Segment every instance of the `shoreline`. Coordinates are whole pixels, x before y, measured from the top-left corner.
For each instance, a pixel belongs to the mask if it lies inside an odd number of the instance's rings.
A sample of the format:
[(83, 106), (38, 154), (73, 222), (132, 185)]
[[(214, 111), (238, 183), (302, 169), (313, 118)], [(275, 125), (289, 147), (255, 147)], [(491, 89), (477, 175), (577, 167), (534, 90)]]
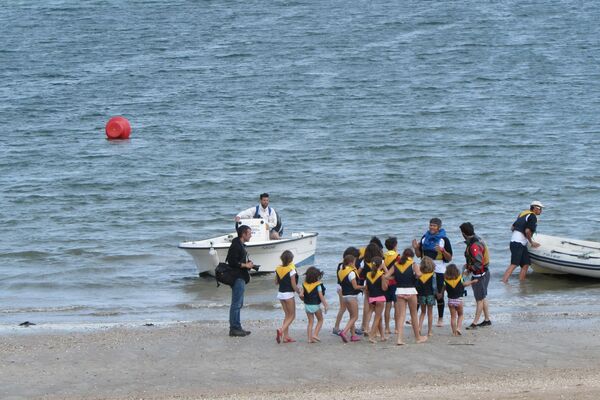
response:
[(7, 399), (30, 398), (57, 399), (127, 399), (264, 398), (267, 393), (291, 399), (314, 395), (345, 399), (364, 398), (377, 392), (380, 398), (404, 397), (418, 399), (440, 397), (459, 398), (473, 394), (500, 399), (527, 398), (559, 398), (567, 392), (573, 398), (591, 399), (600, 396), (600, 318), (565, 317), (552, 319), (501, 323), (471, 331), (463, 331), (463, 337), (452, 337), (448, 324), (434, 330), (434, 335), (427, 343), (415, 345), (409, 327), (405, 327), (405, 346), (396, 346), (392, 336), (388, 342), (373, 345), (367, 341), (345, 345), (325, 327), (321, 334), (322, 344), (307, 344), (304, 330), (305, 324), (296, 322), (291, 331), (298, 343), (276, 345), (274, 335), (278, 320), (245, 321), (243, 325), (253, 333), (245, 338), (229, 338), (226, 322), (197, 322), (160, 326), (116, 328), (91, 332), (47, 333), (4, 336), (0, 348), (0, 383)]

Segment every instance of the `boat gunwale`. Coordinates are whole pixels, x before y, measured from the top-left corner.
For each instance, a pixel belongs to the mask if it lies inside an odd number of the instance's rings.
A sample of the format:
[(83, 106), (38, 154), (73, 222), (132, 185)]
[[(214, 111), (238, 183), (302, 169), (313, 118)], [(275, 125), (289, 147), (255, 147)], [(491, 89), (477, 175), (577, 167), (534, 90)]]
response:
[[(260, 242), (248, 242), (244, 245), (248, 248), (267, 246), (293, 242), (312, 237), (318, 236), (318, 232), (311, 232), (298, 237), (293, 237), (275, 240), (272, 240)], [(224, 249), (230, 247), (231, 242), (225, 243), (221, 243), (213, 245), (200, 245), (196, 246), (184, 245), (187, 243), (193, 243), (196, 241), (186, 241), (188, 242), (183, 242), (178, 245), (178, 248), (186, 250), (186, 249), (195, 250), (209, 250), (211, 247), (215, 249)], [(209, 241), (212, 239), (204, 239), (199, 242)], [(228, 236), (229, 234), (217, 237), (217, 238), (224, 237)]]

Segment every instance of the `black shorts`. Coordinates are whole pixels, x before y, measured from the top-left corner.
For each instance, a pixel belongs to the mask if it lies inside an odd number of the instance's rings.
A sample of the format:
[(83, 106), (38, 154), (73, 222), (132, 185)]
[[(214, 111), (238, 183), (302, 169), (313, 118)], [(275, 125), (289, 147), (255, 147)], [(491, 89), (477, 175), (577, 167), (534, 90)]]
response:
[(526, 245), (524, 245), (518, 242), (510, 241), (511, 260), (511, 264), (520, 266), (531, 265), (529, 253)]
[(396, 297), (395, 290), (396, 292), (396, 285), (388, 285), (388, 288), (385, 293), (386, 302), (396, 302), (397, 298)]

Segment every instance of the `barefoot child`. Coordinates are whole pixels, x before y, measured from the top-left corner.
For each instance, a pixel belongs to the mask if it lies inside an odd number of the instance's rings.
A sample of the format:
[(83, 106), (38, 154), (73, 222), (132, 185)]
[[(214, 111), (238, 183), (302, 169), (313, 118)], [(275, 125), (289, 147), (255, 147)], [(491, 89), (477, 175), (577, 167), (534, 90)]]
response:
[(467, 282), (463, 282), (463, 278), (458, 268), (455, 264), (449, 264), (446, 268), (444, 276), (445, 291), (448, 293), (448, 305), (451, 317), (451, 327), (453, 336), (458, 336), (462, 335), (461, 330), (464, 317), (463, 316), (463, 302), (462, 297), (464, 293), (464, 288), (478, 282), (477, 278)]
[(435, 264), (431, 258), (424, 256), (422, 259), (420, 269), (422, 274), (418, 279), (416, 287), (418, 295), (418, 303), (421, 309), (421, 313), (419, 319), (419, 332), (422, 331), (425, 315), (427, 314), (428, 320), (428, 331), (427, 336), (432, 336), (433, 312), (433, 306), (437, 304), (436, 295), (437, 292), (435, 272)]
[[(396, 289), (396, 283), (393, 274), (389, 276), (388, 287), (385, 295), (386, 301), (384, 313), (385, 331), (386, 334), (391, 334), (391, 330), (390, 326), (391, 320), (391, 310), (394, 306), (396, 299), (395, 291)], [(398, 241), (396, 237), (390, 237), (385, 240), (385, 246), (387, 250), (384, 254), (384, 262), (387, 270), (394, 270), (396, 262), (400, 257), (397, 251)], [(398, 334), (398, 328), (396, 325), (395, 329), (395, 333)]]
[(416, 342), (421, 343), (426, 341), (427, 337), (420, 335), (418, 324), (416, 280), (421, 273), (418, 265), (413, 262), (414, 252), (410, 247), (403, 251), (402, 255), (396, 264), (394, 268), (389, 270), (387, 274), (389, 276), (393, 275), (396, 282), (396, 294), (397, 300), (395, 304), (395, 326), (398, 331), (397, 340), (397, 345), (404, 345), (404, 339), (403, 326), (406, 316), (406, 307), (408, 306), (410, 313), (412, 326)]
[[(321, 342), (318, 336), (323, 324), (323, 313), (320, 306), (321, 302), (323, 305), (326, 313), (328, 309), (328, 305), (324, 295), (325, 293), (325, 288), (321, 281), (323, 274), (324, 273), (315, 267), (309, 267), (305, 274), (305, 280), (300, 291), (300, 296), (303, 300), (305, 304), (305, 309), (308, 319), (307, 334), (308, 332), (308, 342), (311, 343)], [(317, 322), (314, 331), (312, 331), (315, 315), (317, 319)]]
[(277, 329), (276, 336), (277, 343), (281, 343), (282, 339), (284, 343), (296, 342), (289, 335), (289, 327), (295, 318), (295, 293), (299, 292), (297, 285), (298, 277), (293, 260), (293, 254), (290, 250), (285, 250), (280, 257), (283, 265), (276, 267), (275, 282), (279, 285), (279, 289), (277, 297), (280, 301), (284, 312), (284, 320), (281, 328)]
[(388, 287), (388, 282), (389, 278), (385, 276), (388, 271), (382, 258), (376, 255), (372, 260), (372, 264), (371, 271), (366, 274), (366, 280), (369, 296), (368, 300), (371, 311), (374, 315), (372, 326), (368, 336), (370, 343), (376, 343), (376, 335), (378, 331), (382, 341), (387, 341), (383, 327), (382, 315), (385, 307), (386, 301), (385, 294)]
[(348, 340), (347, 334), (351, 334), (350, 340), (354, 342), (360, 341), (360, 338), (356, 335), (355, 324), (358, 318), (358, 305), (357, 296), (365, 287), (357, 285), (357, 271), (355, 267), (355, 257), (351, 255), (345, 255), (343, 263), (343, 268), (338, 271), (338, 276), (342, 289), (343, 302), (349, 313), (350, 318), (346, 326), (339, 334), (343, 342), (347, 344)]
[[(345, 303), (343, 298), (342, 291), (341, 283), (337, 272), (344, 268), (343, 260), (342, 262), (338, 264), (336, 271), (337, 287), (337, 292), (339, 299), (339, 305), (340, 305), (333, 330), (331, 331), (335, 335), (339, 335), (340, 331), (340, 326), (343, 316), (346, 311)], [(360, 254), (360, 250), (354, 247), (349, 247), (344, 251), (342, 259), (349, 254), (354, 256), (356, 260), (359, 260)]]

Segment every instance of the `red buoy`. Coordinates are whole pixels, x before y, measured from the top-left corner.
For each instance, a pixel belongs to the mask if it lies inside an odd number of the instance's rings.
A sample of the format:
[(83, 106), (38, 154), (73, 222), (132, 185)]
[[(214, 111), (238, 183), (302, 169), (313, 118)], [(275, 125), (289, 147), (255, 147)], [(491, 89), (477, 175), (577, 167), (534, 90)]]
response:
[(107, 123), (105, 129), (106, 134), (108, 139), (128, 139), (130, 135), (131, 131), (131, 127), (129, 121), (125, 118), (121, 116), (117, 116), (110, 119)]

